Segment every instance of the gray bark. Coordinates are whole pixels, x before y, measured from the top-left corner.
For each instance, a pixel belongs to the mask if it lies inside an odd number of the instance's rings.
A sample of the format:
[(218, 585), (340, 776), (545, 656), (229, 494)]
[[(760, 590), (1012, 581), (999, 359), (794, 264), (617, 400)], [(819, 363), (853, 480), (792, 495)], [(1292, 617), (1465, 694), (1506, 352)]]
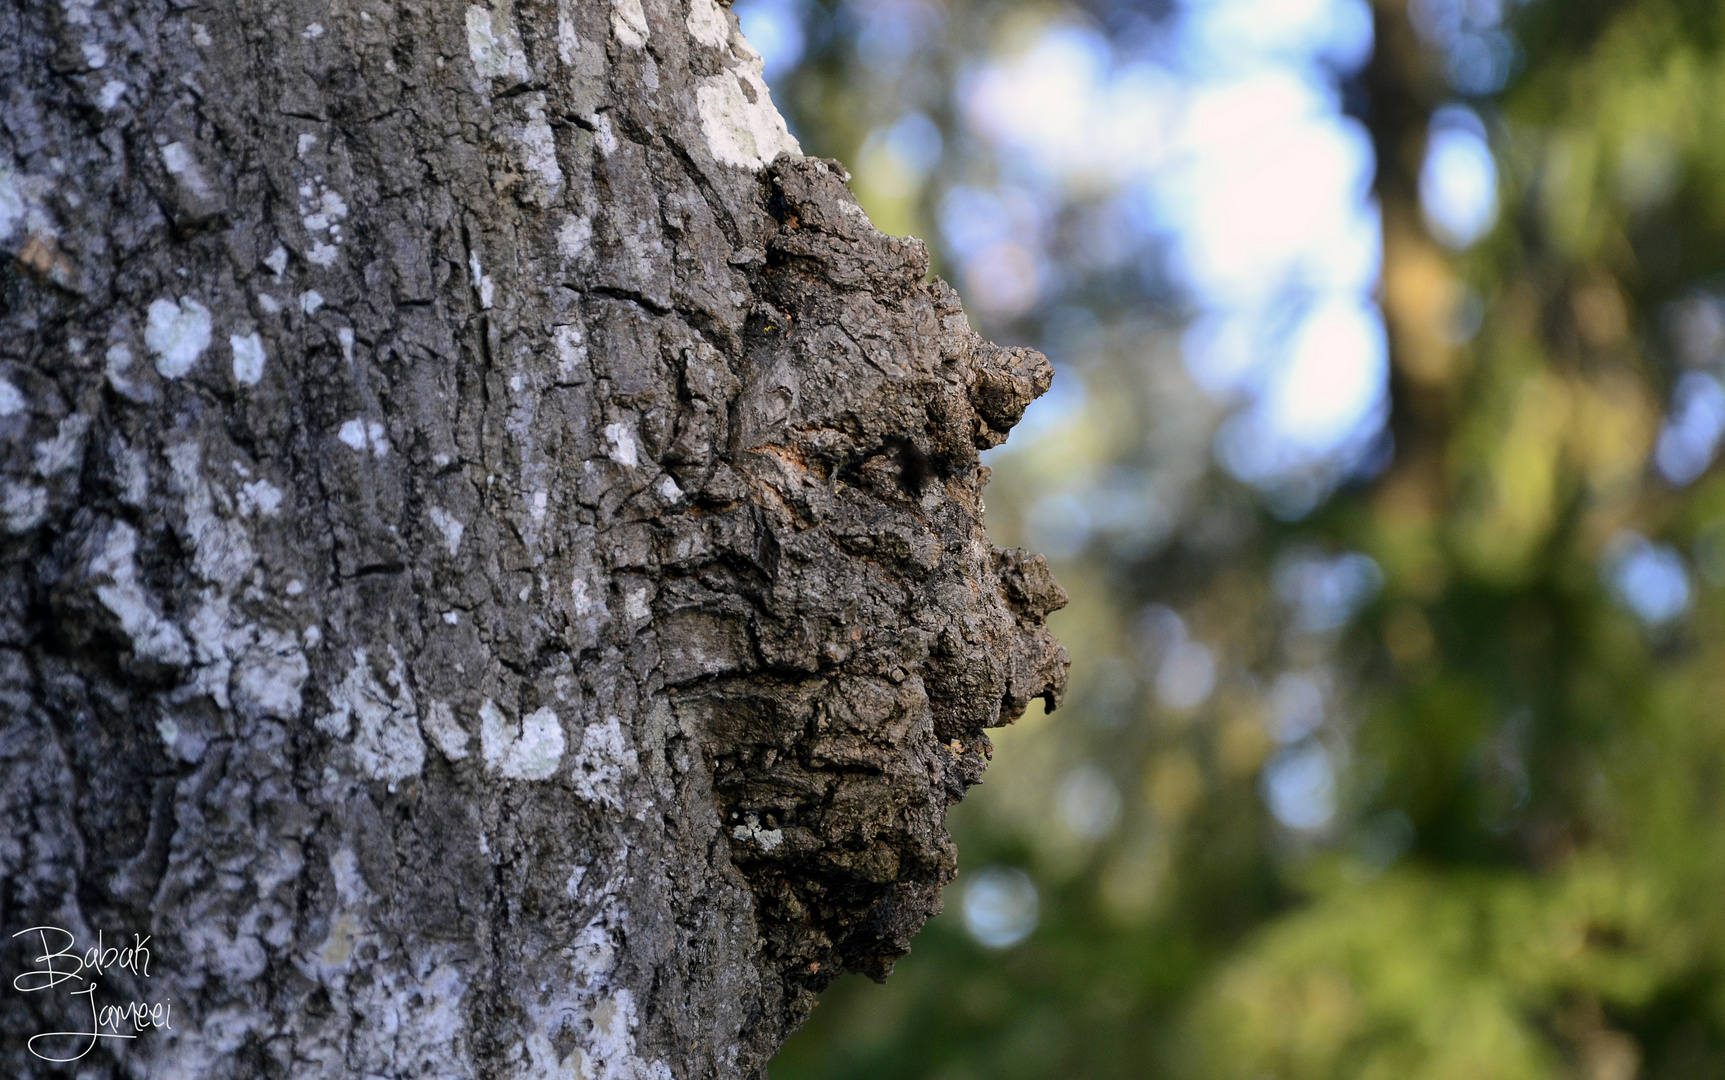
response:
[[(149, 934), (149, 973), (100, 972), (95, 1004), (171, 1000), (170, 1022), (60, 1067), (29, 1051), (30, 1034), (79, 1028), (83, 998), (0, 986), (0, 1068), (13, 1077), (755, 1077), (828, 980), (847, 968), (885, 976), (956, 867), (943, 814), (984, 769), (988, 729), (1061, 692), (1066, 658), (1042, 622), (1064, 599), (1039, 557), (991, 549), (983, 532), (979, 448), (997, 444), (1052, 375), (1042, 356), (980, 342), (918, 242), (878, 234), (848, 192), (842, 167), (797, 154), (730, 12), (708, 0), (221, 0), (11, 0), (0, 15), (0, 907), (5, 933), (52, 924), (87, 944)], [(42, 952), (29, 937), (4, 941), (8, 981)]]

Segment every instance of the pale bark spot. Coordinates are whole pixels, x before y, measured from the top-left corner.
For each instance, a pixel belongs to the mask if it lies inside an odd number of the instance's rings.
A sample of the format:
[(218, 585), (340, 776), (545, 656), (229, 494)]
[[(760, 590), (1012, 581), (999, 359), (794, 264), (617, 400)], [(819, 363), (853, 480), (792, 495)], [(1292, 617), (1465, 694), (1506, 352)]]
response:
[(211, 341), (212, 319), (208, 308), (188, 297), (182, 297), (177, 304), (169, 299), (157, 299), (148, 307), (145, 343), (156, 356), (156, 369), (166, 379), (180, 379), (189, 372)]
[(573, 381), (576, 374), (584, 369), (588, 359), (588, 352), (584, 342), (584, 337), (581, 327), (573, 325), (554, 326), (553, 337), (554, 346), (559, 364), (558, 375), (562, 381)]
[(622, 794), (622, 783), (625, 773), (633, 773), (637, 767), (637, 758), (634, 750), (628, 746), (616, 716), (608, 716), (603, 723), (589, 724), (584, 730), (581, 748), (572, 761), (572, 773), (577, 793), (583, 799), (605, 805), (620, 812), (624, 809)]
[(393, 691), (380, 684), (372, 674), (366, 651), (358, 648), (353, 653), (355, 664), (343, 681), (328, 692), (333, 711), (316, 721), (319, 730), (344, 739), (353, 730), (352, 752), (357, 763), (366, 774), (378, 780), (397, 781), (419, 774), (424, 764), (424, 742), (419, 733), (416, 710), (400, 656), (390, 647), (392, 667), (385, 678)]
[(175, 142), (162, 147), (160, 152), (164, 165), (170, 174), (180, 180), (191, 193), (201, 199), (209, 198), (212, 192), (199, 164), (189, 148), (183, 142)]
[(556, 773), (565, 749), (565, 739), (557, 713), (547, 707), (525, 716), (519, 725), (505, 714), (488, 698), (480, 708), (482, 754), (489, 770), (511, 779), (544, 780)]
[(59, 422), (55, 437), (37, 444), (34, 448), (35, 468), (37, 473), (46, 478), (68, 470), (82, 460), (85, 437), (91, 420), (82, 414), (73, 414)]
[(528, 122), (514, 133), (521, 150), (522, 163), (528, 173), (543, 186), (533, 194), (539, 205), (548, 206), (553, 204), (564, 183), (564, 177), (557, 158), (554, 133), (545, 116), (545, 94), (528, 95), (524, 103), (528, 117)]
[(231, 335), (229, 340), (233, 353), (233, 372), (236, 380), (246, 385), (255, 386), (261, 381), (266, 358), (264, 347), (259, 335), (255, 332), (245, 336)]
[(494, 284), (491, 278), (483, 273), (478, 252), (473, 250), (470, 254), (470, 269), (473, 286), (478, 295), (482, 309), (489, 309), (493, 306), (494, 296)]
[(730, 37), (730, 27), (724, 13), (713, 0), (691, 0), (691, 9), (687, 21), (688, 29), (697, 42), (712, 48), (721, 49), (725, 47)]
[(612, 29), (619, 42), (627, 47), (638, 49), (644, 46), (650, 35), (650, 30), (640, 0), (613, 0)]
[(260, 479), (242, 485), (236, 499), (236, 504), (242, 516), (260, 515), (264, 517), (274, 517), (278, 515), (283, 499), (283, 492), (269, 481)]
[(465, 532), (465, 525), (441, 507), (434, 506), (429, 509), (429, 519), (442, 535), (449, 553), (452, 557), (457, 554)]
[[(782, 117), (772, 104), (765, 82), (757, 70), (732, 69), (703, 79), (696, 91), (696, 102), (703, 132), (711, 155), (722, 163), (759, 171), (782, 153), (801, 154), (800, 145), (789, 133)], [(743, 90), (745, 82), (753, 93), (753, 99)]]
[(581, 255), (591, 240), (592, 232), (592, 217), (570, 215), (561, 226), (558, 233), (559, 254), (566, 258), (573, 259)]
[(606, 426), (604, 433), (607, 440), (611, 445), (609, 456), (615, 461), (626, 466), (633, 467), (639, 464), (638, 444), (631, 426), (625, 423), (613, 423)]
[(435, 701), (431, 704), (424, 722), (425, 729), (443, 754), (451, 761), (458, 761), (466, 758), (469, 754), (468, 746), (470, 738), (467, 732), (461, 728), (455, 719), (453, 709), (445, 702)]
[(618, 149), (619, 143), (608, 116), (604, 114), (599, 114), (594, 118), (595, 128), (595, 143), (604, 156), (609, 157)]
[(480, 77), (493, 78), (508, 77), (521, 82), (527, 78), (526, 59), (508, 7), (495, 11), (470, 4), (466, 12), (466, 26), (470, 57)]
[(574, 23), (568, 0), (563, 0), (559, 5), (558, 36), (558, 50), (560, 60), (566, 65), (574, 63), (574, 54), (580, 50), (581, 44)]
[(118, 619), (122, 631), (130, 641), (135, 655), (171, 666), (185, 666), (191, 659), (190, 649), (181, 629), (158, 613), (157, 606), (138, 580), (135, 558), (137, 533), (130, 524), (116, 522), (109, 529), (101, 549), (91, 564), (91, 576), (102, 583), (96, 587), (97, 598)]

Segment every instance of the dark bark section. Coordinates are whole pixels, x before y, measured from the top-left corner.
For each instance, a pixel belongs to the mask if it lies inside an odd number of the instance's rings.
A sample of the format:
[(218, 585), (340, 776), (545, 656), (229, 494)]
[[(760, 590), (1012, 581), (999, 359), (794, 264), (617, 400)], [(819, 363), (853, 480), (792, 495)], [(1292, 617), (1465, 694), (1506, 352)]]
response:
[[(0, 14), (0, 393), (0, 925), (153, 936), (150, 978), (101, 977), (100, 1002), (173, 999), (173, 1024), (58, 1068), (27, 1052), (28, 1035), (67, 1028), (67, 995), (0, 993), (0, 1063), (11, 1076), (731, 1077), (756, 1075), (824, 983), (846, 967), (884, 976), (955, 871), (943, 812), (983, 770), (988, 728), (1061, 691), (1066, 659), (1042, 621), (1063, 600), (1040, 559), (991, 549), (982, 530), (980, 447), (997, 444), (1051, 375), (1040, 356), (980, 343), (918, 244), (877, 234), (845, 188), (838, 166), (790, 155), (752, 55), (727, 11), (704, 0), (432, 2), (12, 2)], [(7, 976), (31, 966), (24, 943), (7, 941)]]

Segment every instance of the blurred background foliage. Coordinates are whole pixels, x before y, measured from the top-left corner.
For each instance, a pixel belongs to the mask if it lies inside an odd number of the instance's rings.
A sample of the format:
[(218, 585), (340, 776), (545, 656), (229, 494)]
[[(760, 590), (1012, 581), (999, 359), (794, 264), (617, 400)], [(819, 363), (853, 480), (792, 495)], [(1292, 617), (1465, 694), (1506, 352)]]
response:
[(986, 336), (1043, 348), (1059, 370), (1054, 389), (992, 460), (989, 526), (997, 542), (1047, 551), (1073, 602), (1052, 621), (1075, 659), (1068, 705), (1000, 732), (988, 779), (952, 815), (963, 867), (946, 906), (887, 985), (843, 979), (772, 1066), (775, 1078), (1645, 1078), (1725, 1075), (1725, 475), (1712, 467), (1725, 424), (1725, 4), (1702, 0), (736, 0), (804, 150), (841, 159), (878, 227), (923, 238)]

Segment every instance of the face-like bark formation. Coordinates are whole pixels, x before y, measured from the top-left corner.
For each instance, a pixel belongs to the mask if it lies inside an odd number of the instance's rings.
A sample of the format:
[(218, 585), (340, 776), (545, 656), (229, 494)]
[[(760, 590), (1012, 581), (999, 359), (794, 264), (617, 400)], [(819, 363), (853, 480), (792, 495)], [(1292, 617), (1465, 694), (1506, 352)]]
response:
[[(17, 1), (0, 15), (0, 470), (0, 913), (6, 934), (48, 923), (78, 936), (152, 934), (149, 977), (104, 972), (95, 1003), (172, 1000), (172, 1024), (53, 1067), (79, 1041), (25, 1043), (87, 1006), (63, 990), (0, 995), (0, 1060), (10, 1075), (580, 1077), (755, 1076), (822, 985), (845, 968), (885, 974), (955, 871), (943, 813), (982, 772), (989, 728), (1060, 692), (1066, 661), (1042, 621), (1063, 599), (1040, 558), (991, 549), (982, 530), (980, 447), (996, 445), (1052, 374), (1037, 354), (980, 343), (918, 243), (876, 233), (831, 163), (798, 157), (730, 13), (708, 0), (226, 3)], [(41, 952), (18, 939), (3, 953), (9, 978)]]

